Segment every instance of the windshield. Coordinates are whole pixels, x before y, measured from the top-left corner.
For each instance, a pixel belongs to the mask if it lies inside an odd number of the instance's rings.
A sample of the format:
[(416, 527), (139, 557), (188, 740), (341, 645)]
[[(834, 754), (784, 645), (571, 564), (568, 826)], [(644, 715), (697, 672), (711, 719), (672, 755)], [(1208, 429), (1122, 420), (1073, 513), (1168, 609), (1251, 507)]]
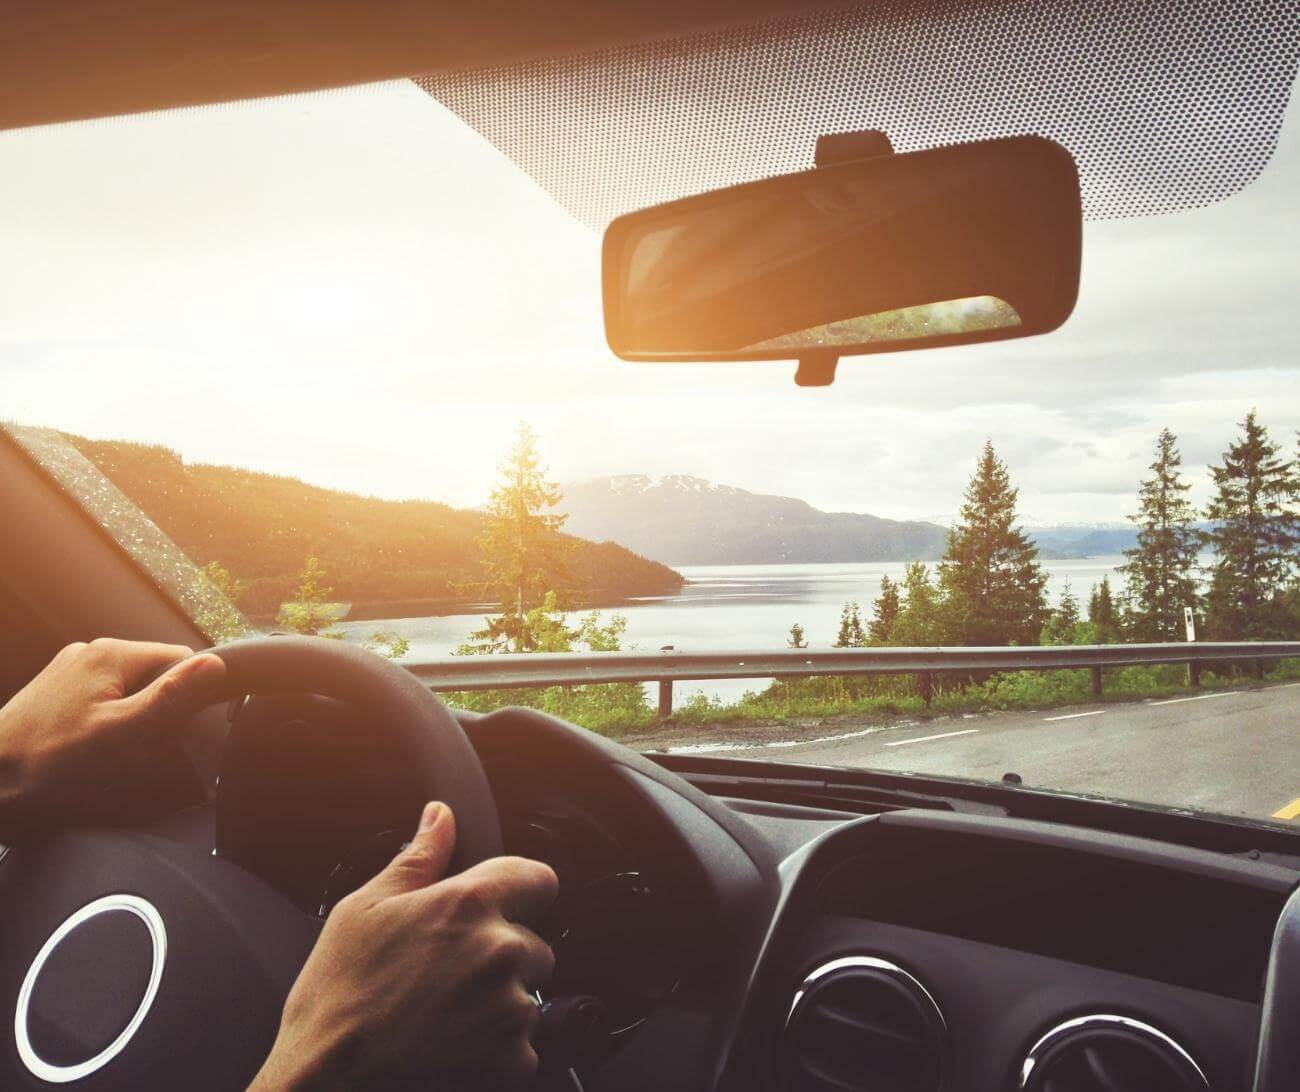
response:
[[(1205, 663), (1070, 660), (1070, 648), (1300, 639), (1297, 490), (1300, 120), (1286, 112), (1271, 159), (1238, 190), (1146, 216), (1140, 203), (1085, 223), (1080, 301), (1065, 327), (1037, 339), (845, 360), (829, 390), (795, 389), (789, 365), (623, 365), (605, 347), (600, 316), (600, 234), (589, 205), (577, 216), (486, 138), (412, 82), (0, 134), (0, 387), (5, 428), (102, 522), (215, 642), (260, 630), (291, 630), (364, 643), (426, 675), (441, 658), (557, 654), (737, 652), (730, 675), (759, 652), (932, 648), (1058, 648), (1063, 658), (998, 670), (961, 661), (910, 660), (890, 672), (768, 676), (455, 691), (447, 700), (474, 710), (529, 703), (645, 750), (913, 771), (995, 782), (1012, 772), (1026, 785), (1286, 823), (1300, 814), (1300, 662), (1277, 653)], [(695, 175), (696, 191), (736, 180)]]

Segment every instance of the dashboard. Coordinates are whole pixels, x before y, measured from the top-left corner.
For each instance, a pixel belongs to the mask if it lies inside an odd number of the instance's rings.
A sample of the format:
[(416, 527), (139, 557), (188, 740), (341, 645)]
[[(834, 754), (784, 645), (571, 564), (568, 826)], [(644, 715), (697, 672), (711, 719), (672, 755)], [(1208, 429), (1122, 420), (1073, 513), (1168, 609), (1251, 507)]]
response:
[(1248, 860), (1223, 860), (1200, 851), (1004, 818), (902, 810), (848, 823), (797, 854), (789, 866), (792, 887), (767, 953), (749, 1053), (753, 1088), (816, 1090), (896, 1088), (982, 1092), (1003, 1089), (1158, 1092), (1203, 1089), (1234, 1092), (1252, 1087), (1257, 1035), (1274, 931), (1296, 878), (1291, 870)]
[[(1232, 853), (1015, 816), (1009, 808), (914, 794), (853, 804), (828, 796), (824, 806), (783, 801), (781, 766), (745, 799), (726, 793), (727, 778), (684, 776), (589, 733), (527, 709), (458, 716), (482, 760), (498, 804), (507, 851), (547, 861), (561, 878), (559, 900), (539, 929), (557, 953), (547, 998), (596, 997), (607, 1019), (548, 1090), (786, 1092), (1282, 1092), (1300, 1087), (1290, 1041), (1276, 1029), (1300, 1006), (1300, 938), (1300, 925), (1296, 861), (1282, 854)], [(375, 755), (353, 713), (323, 700), (281, 697), (240, 709), (223, 764), (215, 837), (222, 854), (272, 881), (308, 912), (320, 913), (383, 866), (402, 841), (403, 771)]]

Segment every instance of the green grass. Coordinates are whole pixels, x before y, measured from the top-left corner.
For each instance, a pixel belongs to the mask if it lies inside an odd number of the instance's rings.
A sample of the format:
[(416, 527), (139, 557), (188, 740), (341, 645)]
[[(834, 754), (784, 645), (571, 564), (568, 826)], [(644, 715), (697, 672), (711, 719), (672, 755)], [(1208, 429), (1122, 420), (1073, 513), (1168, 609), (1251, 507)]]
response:
[[(1034, 709), (1094, 703), (1088, 669), (1043, 672), (1021, 671), (1000, 673), (980, 682), (962, 682), (937, 678), (930, 708), (926, 708), (910, 677), (823, 677), (775, 682), (761, 691), (750, 691), (731, 704), (698, 693), (679, 704), (671, 718), (661, 722), (640, 687), (632, 684), (602, 685), (456, 693), (445, 695), (450, 705), (486, 712), (509, 704), (537, 708), (607, 736), (699, 728), (748, 722), (784, 723), (844, 716), (871, 717), (908, 716), (913, 717)], [(1175, 664), (1106, 669), (1103, 676), (1103, 701), (1129, 701), (1180, 696), (1222, 689), (1236, 689), (1300, 679), (1300, 658), (1275, 664), (1262, 682), (1245, 673), (1202, 673), (1199, 691), (1188, 686), (1186, 666)]]

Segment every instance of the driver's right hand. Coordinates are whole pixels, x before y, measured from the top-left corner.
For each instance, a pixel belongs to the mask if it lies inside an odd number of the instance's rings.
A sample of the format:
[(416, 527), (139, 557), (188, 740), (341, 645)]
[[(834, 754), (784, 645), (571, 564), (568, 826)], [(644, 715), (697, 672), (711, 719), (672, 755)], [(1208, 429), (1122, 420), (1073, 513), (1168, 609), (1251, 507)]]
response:
[(550, 867), (528, 859), (505, 857), (485, 861), (455, 876), (444, 878), (456, 840), (454, 816), (444, 804), (426, 806), (414, 839), (379, 875), (336, 905), (288, 997), (273, 1050), (250, 1088), (256, 1092), (322, 1089), (510, 1090), (527, 1086), (538, 1064), (530, 1039), (538, 1014), (530, 993), (548, 980), (553, 968), (553, 953), (528, 926), (545, 912), (557, 893), (557, 879)]

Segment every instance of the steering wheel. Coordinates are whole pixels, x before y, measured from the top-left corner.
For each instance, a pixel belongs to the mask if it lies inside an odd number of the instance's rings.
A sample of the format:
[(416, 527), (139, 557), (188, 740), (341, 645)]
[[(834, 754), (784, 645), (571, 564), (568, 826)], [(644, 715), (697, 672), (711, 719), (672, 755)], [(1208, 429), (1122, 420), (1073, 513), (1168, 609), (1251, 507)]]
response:
[[(0, 866), (0, 1089), (44, 1089), (75, 1081), (78, 1090), (185, 1088), (201, 1092), (244, 1088), (259, 1068), (274, 1041), (283, 1002), (322, 924), (254, 875), (222, 858), (163, 838), (132, 831), (76, 830), (13, 849)], [(458, 871), (502, 852), (496, 805), (474, 749), (444, 704), (409, 673), (371, 652), (335, 641), (305, 636), (245, 639), (213, 650), (226, 664), (229, 696), (294, 692), (315, 693), (365, 710), (372, 730), (408, 768), (423, 800), (442, 800), (454, 810), (459, 834), (452, 867)]]

